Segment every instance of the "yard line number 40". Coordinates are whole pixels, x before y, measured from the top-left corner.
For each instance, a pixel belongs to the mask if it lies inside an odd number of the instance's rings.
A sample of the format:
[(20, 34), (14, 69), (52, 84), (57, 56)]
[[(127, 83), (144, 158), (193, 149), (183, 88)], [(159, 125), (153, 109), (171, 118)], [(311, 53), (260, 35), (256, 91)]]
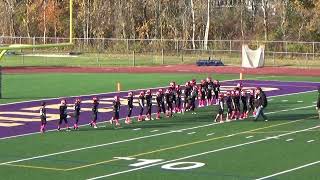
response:
[[(175, 162), (171, 163), (165, 164), (161, 166), (162, 169), (171, 170), (189, 170), (199, 168), (204, 166), (205, 164), (206, 163), (196, 162)], [(115, 159), (125, 160), (128, 161), (137, 160), (137, 162), (129, 165), (131, 167), (140, 167), (150, 165), (164, 161), (164, 159), (139, 159), (127, 157), (115, 157)]]

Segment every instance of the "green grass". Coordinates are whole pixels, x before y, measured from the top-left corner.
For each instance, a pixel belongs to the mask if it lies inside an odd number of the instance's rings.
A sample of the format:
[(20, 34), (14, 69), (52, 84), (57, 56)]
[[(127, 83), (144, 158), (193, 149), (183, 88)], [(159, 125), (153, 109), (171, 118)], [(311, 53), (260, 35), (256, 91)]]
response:
[[(92, 73), (87, 74), (83, 73), (54, 73), (50, 74), (3, 74), (3, 99), (0, 99), (0, 104), (5, 103), (30, 100), (59, 97), (72, 96), (91, 94), (110, 92), (116, 91), (116, 83), (120, 81), (122, 90), (167, 86), (168, 82), (175, 81), (180, 84), (184, 84), (186, 81), (194, 78), (199, 80), (205, 78), (209, 74), (126, 74), (122, 73), (116, 74), (109, 73), (105, 74), (101, 73), (96, 74)], [(299, 77), (277, 76), (255, 76), (247, 75), (245, 79), (258, 79), (265, 80), (269, 79), (287, 81), (308, 81), (319, 82), (319, 77)], [(240, 77), (237, 75), (229, 75), (211, 74), (213, 78), (221, 80), (232, 79), (236, 79)]]
[[(263, 139), (268, 136), (274, 136), (317, 126), (320, 121), (316, 119), (314, 108), (304, 108), (313, 104), (317, 93), (305, 93), (305, 94), (275, 97), (270, 101), (266, 112), (278, 112), (269, 115), (269, 122), (240, 121), (222, 124), (210, 125), (217, 109), (210, 107), (197, 110), (197, 114), (193, 115), (188, 112), (183, 115), (179, 114), (173, 118), (125, 125), (120, 129), (114, 129), (110, 126), (100, 125), (100, 129), (93, 129), (83, 126), (80, 131), (72, 132), (49, 132), (44, 135), (39, 134), (4, 140), (0, 140), (0, 163), (26, 158), (69, 150), (98, 145), (140, 137), (146, 136), (146, 138), (67, 153), (0, 166), (1, 179), (85, 179), (132, 169), (129, 165), (138, 161), (114, 160), (114, 157), (134, 157), (140, 159), (161, 159), (167, 161), (214, 150), (219, 151), (174, 162), (198, 162), (205, 163), (205, 166), (195, 169), (183, 171), (165, 170), (159, 165), (110, 177), (108, 179), (153, 179), (157, 180), (170, 179), (174, 180), (181, 179), (187, 180), (196, 179), (252, 179), (265, 176), (320, 160), (318, 151), (320, 147), (319, 128), (309, 131), (296, 133), (279, 138), (228, 149), (221, 149), (249, 142)], [(2, 99), (1, 103), (43, 98), (108, 92), (115, 90), (115, 82), (120, 81), (123, 86), (123, 90), (151, 87), (165, 86), (172, 80), (181, 83), (192, 78), (200, 79), (206, 77), (206, 74), (78, 74), (8, 74), (4, 76), (5, 84), (4, 95), (8, 98)], [(318, 179), (319, 164), (275, 177), (275, 179)], [(276, 76), (272, 77), (258, 76), (245, 76), (252, 79), (261, 79), (268, 78), (273, 80), (294, 81), (308, 81), (319, 82), (319, 77), (296, 77)], [(213, 77), (222, 80), (238, 78), (238, 75), (213, 75)], [(302, 98), (304, 103), (295, 103)], [(312, 139), (316, 141), (312, 143), (306, 143)], [(281, 110), (290, 110), (285, 112), (279, 112)], [(191, 132), (196, 132), (195, 134), (187, 135)], [(282, 102), (285, 98), (289, 102)], [(211, 133), (216, 133), (210, 136), (206, 135)], [(176, 130), (187, 129), (181, 132)], [(293, 141), (287, 142), (290, 137)], [(247, 139), (248, 135), (254, 137)], [(133, 131), (137, 128), (142, 130)], [(297, 110), (289, 109), (302, 108)], [(157, 132), (150, 132), (157, 129)], [(227, 136), (231, 134), (235, 136)]]
[[(136, 53), (134, 56), (132, 52), (120, 54), (114, 53), (85, 53), (75, 58), (69, 57), (42, 57), (22, 56), (14, 55), (6, 56), (0, 61), (0, 65), (5, 67), (28, 66), (76, 66), (87, 67), (128, 66), (143, 66), (181, 64), (195, 64), (197, 60), (204, 59), (208, 59), (209, 56), (213, 59), (221, 59), (225, 65), (241, 66), (241, 54), (237, 52), (236, 53), (206, 52), (197, 52), (187, 51), (182, 56), (181, 52), (173, 53), (165, 53), (162, 57), (161, 52), (152, 52)], [(279, 56), (266, 53), (265, 62), (265, 66), (283, 66), (303, 68), (320, 68), (320, 61), (319, 57), (307, 56), (309, 57), (301, 56)], [(35, 54), (60, 54), (51, 50), (47, 52), (35, 52)]]

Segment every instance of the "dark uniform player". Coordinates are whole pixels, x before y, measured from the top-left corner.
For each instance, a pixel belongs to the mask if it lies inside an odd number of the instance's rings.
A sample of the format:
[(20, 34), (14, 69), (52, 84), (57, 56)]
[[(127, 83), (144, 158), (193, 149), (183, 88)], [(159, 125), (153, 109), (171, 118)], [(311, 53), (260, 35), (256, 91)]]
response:
[(180, 85), (176, 85), (176, 105), (175, 103), (176, 112), (181, 113), (182, 109), (181, 107), (182, 103), (182, 91)]
[(186, 111), (188, 103), (188, 100), (191, 93), (192, 88), (191, 87), (190, 82), (186, 82), (184, 92), (184, 99), (183, 108), (183, 112)]
[(172, 117), (173, 111), (173, 94), (169, 88), (168, 88), (165, 93), (165, 98), (167, 106), (167, 114), (166, 112), (167, 117)]
[(120, 126), (119, 119), (120, 106), (121, 106), (120, 102), (120, 98), (117, 96), (114, 97), (113, 106), (113, 116), (111, 120), (110, 121), (110, 122), (112, 125), (114, 121), (116, 126)]
[(204, 107), (205, 105), (203, 104), (205, 104), (207, 88), (206, 86), (206, 82), (205, 80), (201, 80), (201, 84), (199, 86), (199, 98), (200, 96), (199, 103), (199, 107)]
[(255, 92), (252, 88), (252, 91), (251, 89), (249, 93), (248, 104), (248, 109), (246, 115), (247, 118), (249, 116), (247, 115), (251, 112), (255, 112), (255, 104), (254, 106), (255, 100)]
[(74, 105), (74, 121), (75, 119), (74, 125), (74, 129), (77, 130), (78, 130), (78, 124), (80, 115), (81, 105), (81, 100), (78, 98), (77, 98)]
[(43, 133), (45, 132), (45, 127), (47, 123), (46, 118), (46, 104), (47, 103), (43, 102), (42, 101), (41, 106), (39, 110), (41, 123), (40, 130), (40, 132)]
[(241, 93), (242, 111), (242, 115), (241, 113), (240, 119), (242, 119), (247, 118), (247, 114), (248, 106), (247, 101), (248, 103), (248, 98), (247, 94), (245, 90), (242, 90)]
[(190, 94), (188, 101), (188, 108), (191, 112), (192, 110), (192, 114), (197, 114), (194, 112), (195, 108), (195, 102), (198, 95), (198, 90), (197, 86), (193, 86), (193, 88)]
[(216, 100), (216, 104), (217, 104), (218, 94), (219, 96), (220, 90), (220, 84), (218, 80), (214, 80), (214, 87), (213, 85), (214, 96)]
[(233, 110), (233, 101), (231, 96), (231, 92), (228, 91), (226, 94), (227, 97), (226, 98), (227, 112), (227, 116), (226, 120), (229, 121), (231, 118)]
[(207, 93), (206, 91), (207, 97), (207, 105), (212, 105), (212, 101), (213, 97), (212, 95), (214, 87), (214, 85), (210, 77), (209, 77), (205, 80), (207, 80)]
[(60, 127), (63, 121), (64, 121), (65, 124), (68, 132), (70, 129), (68, 124), (67, 115), (68, 117), (67, 111), (67, 107), (68, 107), (66, 103), (66, 100), (61, 100), (61, 105), (60, 103), (59, 110), (60, 118), (58, 124), (58, 130), (59, 132), (61, 128)]
[[(176, 95), (177, 97), (176, 92), (176, 83), (175, 82), (171, 82), (170, 85), (169, 90), (170, 88), (170, 92), (172, 96), (172, 106), (175, 105), (176, 105)], [(176, 108), (173, 108), (173, 112), (175, 113), (176, 112)]]
[(144, 120), (143, 114), (145, 103), (145, 95), (144, 91), (141, 91), (139, 95), (138, 102), (140, 108), (140, 112), (138, 118), (138, 122), (140, 122)]
[(147, 90), (145, 98), (146, 98), (146, 104), (147, 108), (146, 119), (147, 121), (152, 120), (153, 120), (152, 115), (151, 117), (152, 109), (152, 95), (151, 90)]
[(92, 121), (88, 124), (92, 127), (97, 128), (96, 121), (97, 123), (98, 115), (98, 110), (99, 102), (97, 97), (95, 97), (93, 98), (92, 113)]
[(134, 93), (130, 92), (129, 91), (127, 100), (128, 104), (127, 102), (128, 108), (128, 114), (125, 121), (126, 124), (130, 124), (131, 123), (131, 119), (130, 119), (132, 114), (133, 106), (133, 94)]
[(223, 119), (224, 107), (224, 95), (221, 93), (220, 92), (218, 99), (218, 106), (219, 104), (218, 110), (218, 114), (216, 115), (215, 122), (218, 122), (218, 118), (220, 123), (223, 123)]
[(235, 119), (235, 120), (239, 119), (240, 111), (240, 92), (237, 88), (234, 92), (233, 100), (234, 104), (234, 109), (233, 114), (231, 118), (231, 119)]
[(161, 90), (160, 88), (156, 94), (157, 110), (157, 114), (156, 119), (160, 119), (161, 110), (165, 115), (166, 112), (164, 102), (164, 97), (162, 92), (162, 88)]

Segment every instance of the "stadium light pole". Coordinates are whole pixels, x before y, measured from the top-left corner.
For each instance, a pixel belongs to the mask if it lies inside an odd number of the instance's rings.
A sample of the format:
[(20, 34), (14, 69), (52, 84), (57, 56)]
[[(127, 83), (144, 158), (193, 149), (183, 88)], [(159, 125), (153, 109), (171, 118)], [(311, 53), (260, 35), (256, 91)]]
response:
[(73, 44), (73, 0), (70, 0), (69, 5), (70, 8), (69, 9), (70, 13), (69, 11), (70, 15), (69, 13), (70, 17), (68, 18), (70, 19), (69, 26), (69, 32), (70, 30), (69, 34), (70, 38), (69, 36), (69, 43), (72, 44)]

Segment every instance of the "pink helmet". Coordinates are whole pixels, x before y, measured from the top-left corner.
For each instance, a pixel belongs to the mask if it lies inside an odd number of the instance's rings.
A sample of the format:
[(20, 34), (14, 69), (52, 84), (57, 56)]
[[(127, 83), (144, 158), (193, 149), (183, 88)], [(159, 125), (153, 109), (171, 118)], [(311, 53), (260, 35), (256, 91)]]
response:
[(132, 97), (133, 95), (132, 91), (131, 93), (130, 91), (128, 94), (129, 97)]

